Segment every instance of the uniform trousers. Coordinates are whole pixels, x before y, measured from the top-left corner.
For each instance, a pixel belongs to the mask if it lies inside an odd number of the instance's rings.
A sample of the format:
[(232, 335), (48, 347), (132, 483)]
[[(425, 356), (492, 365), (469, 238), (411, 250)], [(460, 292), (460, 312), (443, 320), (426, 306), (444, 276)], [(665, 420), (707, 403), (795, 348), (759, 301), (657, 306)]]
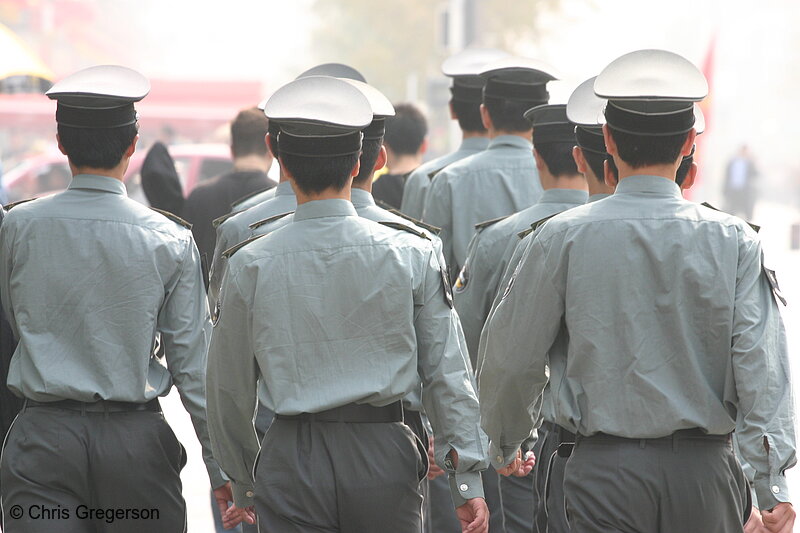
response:
[(428, 472), (427, 454), (423, 455), (417, 438), (407, 425), (399, 422), (361, 423), (288, 420), (277, 417), (265, 436), (255, 472), (255, 499), (260, 531), (264, 533), (413, 533), (421, 530), (421, 497), (418, 484)]
[[(562, 441), (561, 437), (562, 431), (554, 423), (546, 422), (537, 430), (541, 444), (537, 457), (537, 464), (535, 468), (535, 505), (536, 503), (534, 533), (569, 533), (570, 529), (566, 517), (563, 490), (564, 471), (568, 456), (562, 457), (558, 452)], [(573, 442), (575, 438), (569, 438), (568, 442)]]
[(604, 435), (578, 438), (574, 451), (566, 466), (564, 485), (568, 518), (573, 533), (645, 532), (650, 533), (742, 533), (744, 520), (749, 511), (747, 481), (735, 456), (728, 435), (701, 435), (699, 430), (682, 430), (669, 437), (657, 439), (626, 439)]
[(19, 414), (7, 436), (0, 463), (4, 533), (138, 533), (143, 531), (161, 533), (179, 533), (186, 530), (186, 508), (181, 492), (180, 472), (186, 461), (185, 451), (161, 413), (150, 411), (105, 412), (84, 412), (54, 407), (26, 406)]

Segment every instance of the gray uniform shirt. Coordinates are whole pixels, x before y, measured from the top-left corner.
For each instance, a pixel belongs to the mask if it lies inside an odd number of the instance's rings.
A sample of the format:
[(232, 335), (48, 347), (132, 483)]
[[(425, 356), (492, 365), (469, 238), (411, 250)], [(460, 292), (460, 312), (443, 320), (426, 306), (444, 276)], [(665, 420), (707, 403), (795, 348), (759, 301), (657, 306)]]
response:
[(432, 181), (441, 170), (452, 163), (482, 151), (488, 147), (489, 141), (488, 137), (471, 137), (462, 140), (461, 144), (457, 150), (453, 152), (424, 163), (410, 174), (405, 183), (400, 211), (413, 218), (421, 219), (423, 215), (425, 200)]
[(529, 228), (532, 223), (579, 205), (586, 203), (589, 194), (585, 191), (562, 189), (551, 189), (543, 192), (537, 203), (502, 220), (486, 225), (480, 225), (470, 243), (468, 255), (455, 286), (454, 295), (456, 308), (462, 321), (470, 356), (474, 366), (477, 362), (478, 348), (481, 331), (487, 318), (510, 257), (505, 254), (507, 249), (513, 249), (519, 241), (519, 233)]
[[(206, 423), (205, 398), (206, 355), (211, 330), (202, 277), (199, 254), (190, 230), (127, 197), (124, 184), (115, 178), (93, 175), (76, 175), (65, 192), (16, 206), (8, 213), (0, 232), (0, 295), (11, 326), (20, 341), (11, 363), (8, 385), (17, 395), (45, 403), (65, 399), (89, 402), (108, 400), (143, 403), (167, 394), (174, 383), (191, 418), (201, 445), (213, 488), (226, 482), (212, 456)], [(152, 354), (157, 331), (165, 346), (166, 366)]]
[(468, 245), (478, 223), (517, 212), (535, 203), (541, 194), (542, 189), (532, 152), (532, 142), (517, 135), (502, 135), (491, 140), (486, 150), (449, 165), (438, 174), (432, 184), (425, 203), (423, 221), (441, 229), (440, 237), (443, 243), (443, 250), (453, 279), (457, 275), (466, 258)]
[(482, 496), (479, 471), (487, 466), (485, 434), (479, 428), (477, 400), (463, 346), (457, 314), (447, 303), (440, 263), (431, 240), (358, 217), (352, 204), (344, 200), (320, 200), (298, 206), (293, 222), (244, 246), (231, 256), (220, 296), (220, 316), (216, 323), (209, 353), (208, 396), (209, 423), (216, 456), (233, 481), (236, 505), (251, 505), (253, 485), (252, 472), (258, 446), (252, 421), (259, 375), (266, 386), (266, 405), (274, 412), (287, 415), (325, 410), (351, 403), (363, 403), (380, 406), (405, 398), (422, 379), (422, 402), (435, 431), (437, 464), (445, 465), (445, 455), (453, 448), (459, 456), (454, 499)]
[(505, 294), (486, 325), (479, 376), (483, 425), (492, 440), (492, 462), (507, 463), (532, 426), (529, 407), (537, 401), (546, 383), (547, 354), (564, 322), (569, 335), (565, 369), (549, 368), (556, 423), (590, 436), (598, 432), (630, 438), (657, 438), (688, 428), (700, 428), (716, 435), (736, 431), (744, 459), (756, 469), (755, 486), (759, 503), (765, 510), (789, 498), (783, 471), (795, 463), (794, 421), (785, 334), (769, 278), (763, 270), (761, 245), (754, 231), (740, 219), (684, 200), (676, 183), (658, 176), (633, 176), (622, 179), (612, 197), (562, 213), (543, 225), (529, 244)]
[[(236, 205), (237, 213), (229, 217), (217, 226), (216, 243), (209, 277), (208, 300), (211, 306), (215, 304), (226, 266), (226, 259), (222, 254), (228, 249), (253, 236), (250, 224), (264, 219), (281, 214), (294, 211), (296, 204), (296, 197), (289, 181), (278, 183), (278, 186), (252, 197), (244, 202)], [(265, 197), (271, 191), (273, 196), (254, 204), (250, 204), (257, 199)], [(245, 204), (251, 206), (245, 208)]]
[[(264, 202), (275, 197), (277, 195), (278, 191), (277, 187), (273, 187), (267, 190), (262, 191), (235, 202), (232, 206), (232, 212), (241, 212)], [(288, 183), (287, 181), (282, 183)]]

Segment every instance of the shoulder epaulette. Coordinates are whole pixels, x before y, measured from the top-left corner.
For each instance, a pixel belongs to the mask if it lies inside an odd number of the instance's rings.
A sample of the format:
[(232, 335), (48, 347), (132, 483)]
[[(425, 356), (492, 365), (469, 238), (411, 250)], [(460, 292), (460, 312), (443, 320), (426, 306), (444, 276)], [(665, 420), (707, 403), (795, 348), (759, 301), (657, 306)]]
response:
[(407, 215), (396, 209), (388, 209), (388, 211), (402, 218), (411, 222), (417, 226), (427, 230), (435, 235), (437, 235), (441, 232), (441, 228), (428, 224)]
[(520, 240), (524, 239), (526, 237), (534, 231), (534, 229), (532, 226), (522, 231), (517, 234)]
[(272, 216), (265, 219), (254, 222), (249, 225), (249, 229), (255, 229), (263, 226), (287, 216), (294, 213), (294, 211), (287, 212)]
[(7, 211), (8, 211), (17, 206), (34, 200), (37, 198), (35, 196), (34, 198), (30, 198), (21, 200), (7, 204), (2, 208)]
[(442, 167), (442, 168), (437, 169), (427, 174), (428, 178), (432, 181), (436, 175), (437, 175), (446, 167)]
[(430, 240), (430, 238), (427, 234), (412, 227), (398, 222), (386, 221), (380, 221), (379, 224), (399, 230), (405, 231), (416, 235), (424, 239)]
[(507, 215), (505, 216), (504, 216), (489, 220), (481, 222), (477, 224), (475, 224), (475, 228), (476, 230), (480, 230), (492, 225), (505, 219), (509, 217), (511, 215)]
[(212, 221), (212, 225), (215, 229), (221, 225), (224, 222), (230, 218), (240, 213), (241, 211), (234, 210), (230, 212), (217, 218)]
[(265, 236), (266, 235), (259, 235), (249, 238), (244, 241), (240, 242), (240, 243), (229, 248), (222, 253), (222, 256), (228, 259), (231, 257), (239, 250), (250, 243)]
[(375, 202), (377, 206), (387, 210), (389, 210), (396, 209), (393, 206), (387, 203), (386, 202), (376, 198), (374, 198)]
[(192, 224), (180, 217), (168, 211), (163, 210), (153, 207), (150, 208), (150, 209), (159, 213), (171, 220), (188, 229), (192, 230)]
[(273, 188), (274, 187), (266, 187), (266, 188), (254, 191), (238, 199), (231, 203), (231, 207), (234, 208), (238, 205), (245, 201), (250, 199), (255, 196), (263, 193)]
[[(761, 226), (745, 221), (757, 234), (761, 230)], [(703, 202), (701, 205), (710, 209), (720, 212), (725, 212), (713, 206), (707, 202)]]
[(547, 221), (555, 216), (555, 214), (548, 216), (536, 221), (536, 222), (532, 223), (530, 227), (518, 233), (519, 239), (524, 239), (528, 235), (533, 232), (537, 230)]

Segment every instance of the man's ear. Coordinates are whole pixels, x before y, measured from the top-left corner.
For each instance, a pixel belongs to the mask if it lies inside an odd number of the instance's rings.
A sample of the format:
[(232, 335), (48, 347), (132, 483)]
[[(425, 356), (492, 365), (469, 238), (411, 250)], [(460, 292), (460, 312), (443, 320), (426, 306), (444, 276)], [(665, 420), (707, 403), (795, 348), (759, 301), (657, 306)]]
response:
[(274, 148), (274, 143), (277, 139), (273, 139), (271, 135), (269, 133), (265, 135), (265, 140), (268, 150), (272, 155), (275, 159), (277, 156), (277, 152)]
[(373, 170), (376, 171), (383, 169), (385, 167), (387, 159), (387, 154), (385, 146), (382, 144), (375, 164)]
[(586, 175), (588, 171), (588, 165), (585, 159), (582, 149), (578, 146), (574, 146), (572, 151), (572, 155), (576, 165), (578, 171), (583, 174)]
[(429, 138), (425, 137), (422, 142), (418, 151), (418, 154), (423, 154), (427, 151), (428, 147), (428, 139)]
[(487, 130), (493, 130), (493, 123), (490, 115), (485, 105), (481, 103), (480, 108), (480, 113), (483, 125)]
[(360, 156), (356, 161), (355, 165), (352, 172), (350, 173), (350, 177), (353, 178), (357, 176), (359, 174), (360, 170)]
[(451, 99), (448, 105), (451, 120), (457, 120), (458, 118), (455, 113), (452, 100)]
[(695, 142), (697, 134), (696, 130), (694, 129), (690, 130), (684, 143), (681, 149), (680, 158), (690, 155), (694, 147)]
[(604, 180), (605, 184), (609, 187), (615, 188), (618, 184), (618, 177), (612, 171), (609, 163), (607, 159), (604, 162)]
[(692, 163), (683, 182), (680, 186), (681, 190), (688, 190), (694, 185), (696, 178), (698, 170), (698, 166), (696, 162), (692, 162)]
[(131, 143), (126, 150), (124, 154), (124, 157), (129, 158), (134, 154), (136, 147), (136, 145), (140, 137), (138, 133), (137, 134), (133, 139)]
[(533, 150), (533, 155), (535, 160), (535, 164), (540, 177), (543, 171), (547, 169), (546, 165), (544, 161), (538, 152), (534, 147)]
[(57, 133), (56, 135), (57, 143), (59, 151), (63, 154), (63, 155), (68, 156), (66, 150), (62, 144), (60, 140), (60, 137)]
[(615, 142), (613, 138), (607, 125), (603, 124), (602, 129), (607, 153), (612, 156), (618, 156), (618, 150)]

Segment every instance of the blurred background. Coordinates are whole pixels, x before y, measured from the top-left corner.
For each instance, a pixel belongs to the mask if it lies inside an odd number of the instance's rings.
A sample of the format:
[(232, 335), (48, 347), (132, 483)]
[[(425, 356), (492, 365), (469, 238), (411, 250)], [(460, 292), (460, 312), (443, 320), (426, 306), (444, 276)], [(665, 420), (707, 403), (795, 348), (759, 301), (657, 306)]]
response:
[[(132, 162), (127, 184), (132, 197), (137, 195), (137, 169), (148, 146), (158, 139), (170, 145), (187, 193), (195, 183), (219, 174), (228, 168), (228, 124), (240, 108), (252, 106), (314, 64), (333, 61), (351, 64), (394, 102), (409, 101), (422, 108), (429, 122), (429, 159), (453, 149), (459, 141), (456, 126), (447, 119), (448, 81), (440, 72), (441, 60), (467, 46), (495, 47), (546, 61), (559, 69), (561, 80), (550, 85), (551, 103), (564, 103), (573, 89), (621, 54), (640, 48), (662, 48), (681, 53), (703, 70), (712, 89), (703, 106), (708, 126), (698, 145), (699, 177), (690, 198), (731, 209), (729, 166), (735, 155), (748, 162), (747, 185), (749, 204), (741, 212), (761, 227), (768, 262), (777, 272), (790, 306), (783, 309), (794, 363), (798, 362), (800, 282), (793, 274), (800, 266), (800, 157), (794, 143), (799, 141), (800, 99), (796, 95), (800, 80), (800, 4), (793, 0), (671, 0), (667, 2), (640, 0), (305, 0), (229, 0), (207, 4), (182, 0), (0, 0), (0, 164), (3, 201), (12, 201), (64, 188), (69, 180), (68, 167), (55, 146), (54, 103), (41, 94), (54, 82), (79, 68), (111, 63), (130, 66), (151, 78), (152, 92), (140, 105), (140, 156)], [(165, 408), (191, 454), (185, 477), (191, 531), (210, 531), (207, 484), (187, 416), (172, 397)]]

